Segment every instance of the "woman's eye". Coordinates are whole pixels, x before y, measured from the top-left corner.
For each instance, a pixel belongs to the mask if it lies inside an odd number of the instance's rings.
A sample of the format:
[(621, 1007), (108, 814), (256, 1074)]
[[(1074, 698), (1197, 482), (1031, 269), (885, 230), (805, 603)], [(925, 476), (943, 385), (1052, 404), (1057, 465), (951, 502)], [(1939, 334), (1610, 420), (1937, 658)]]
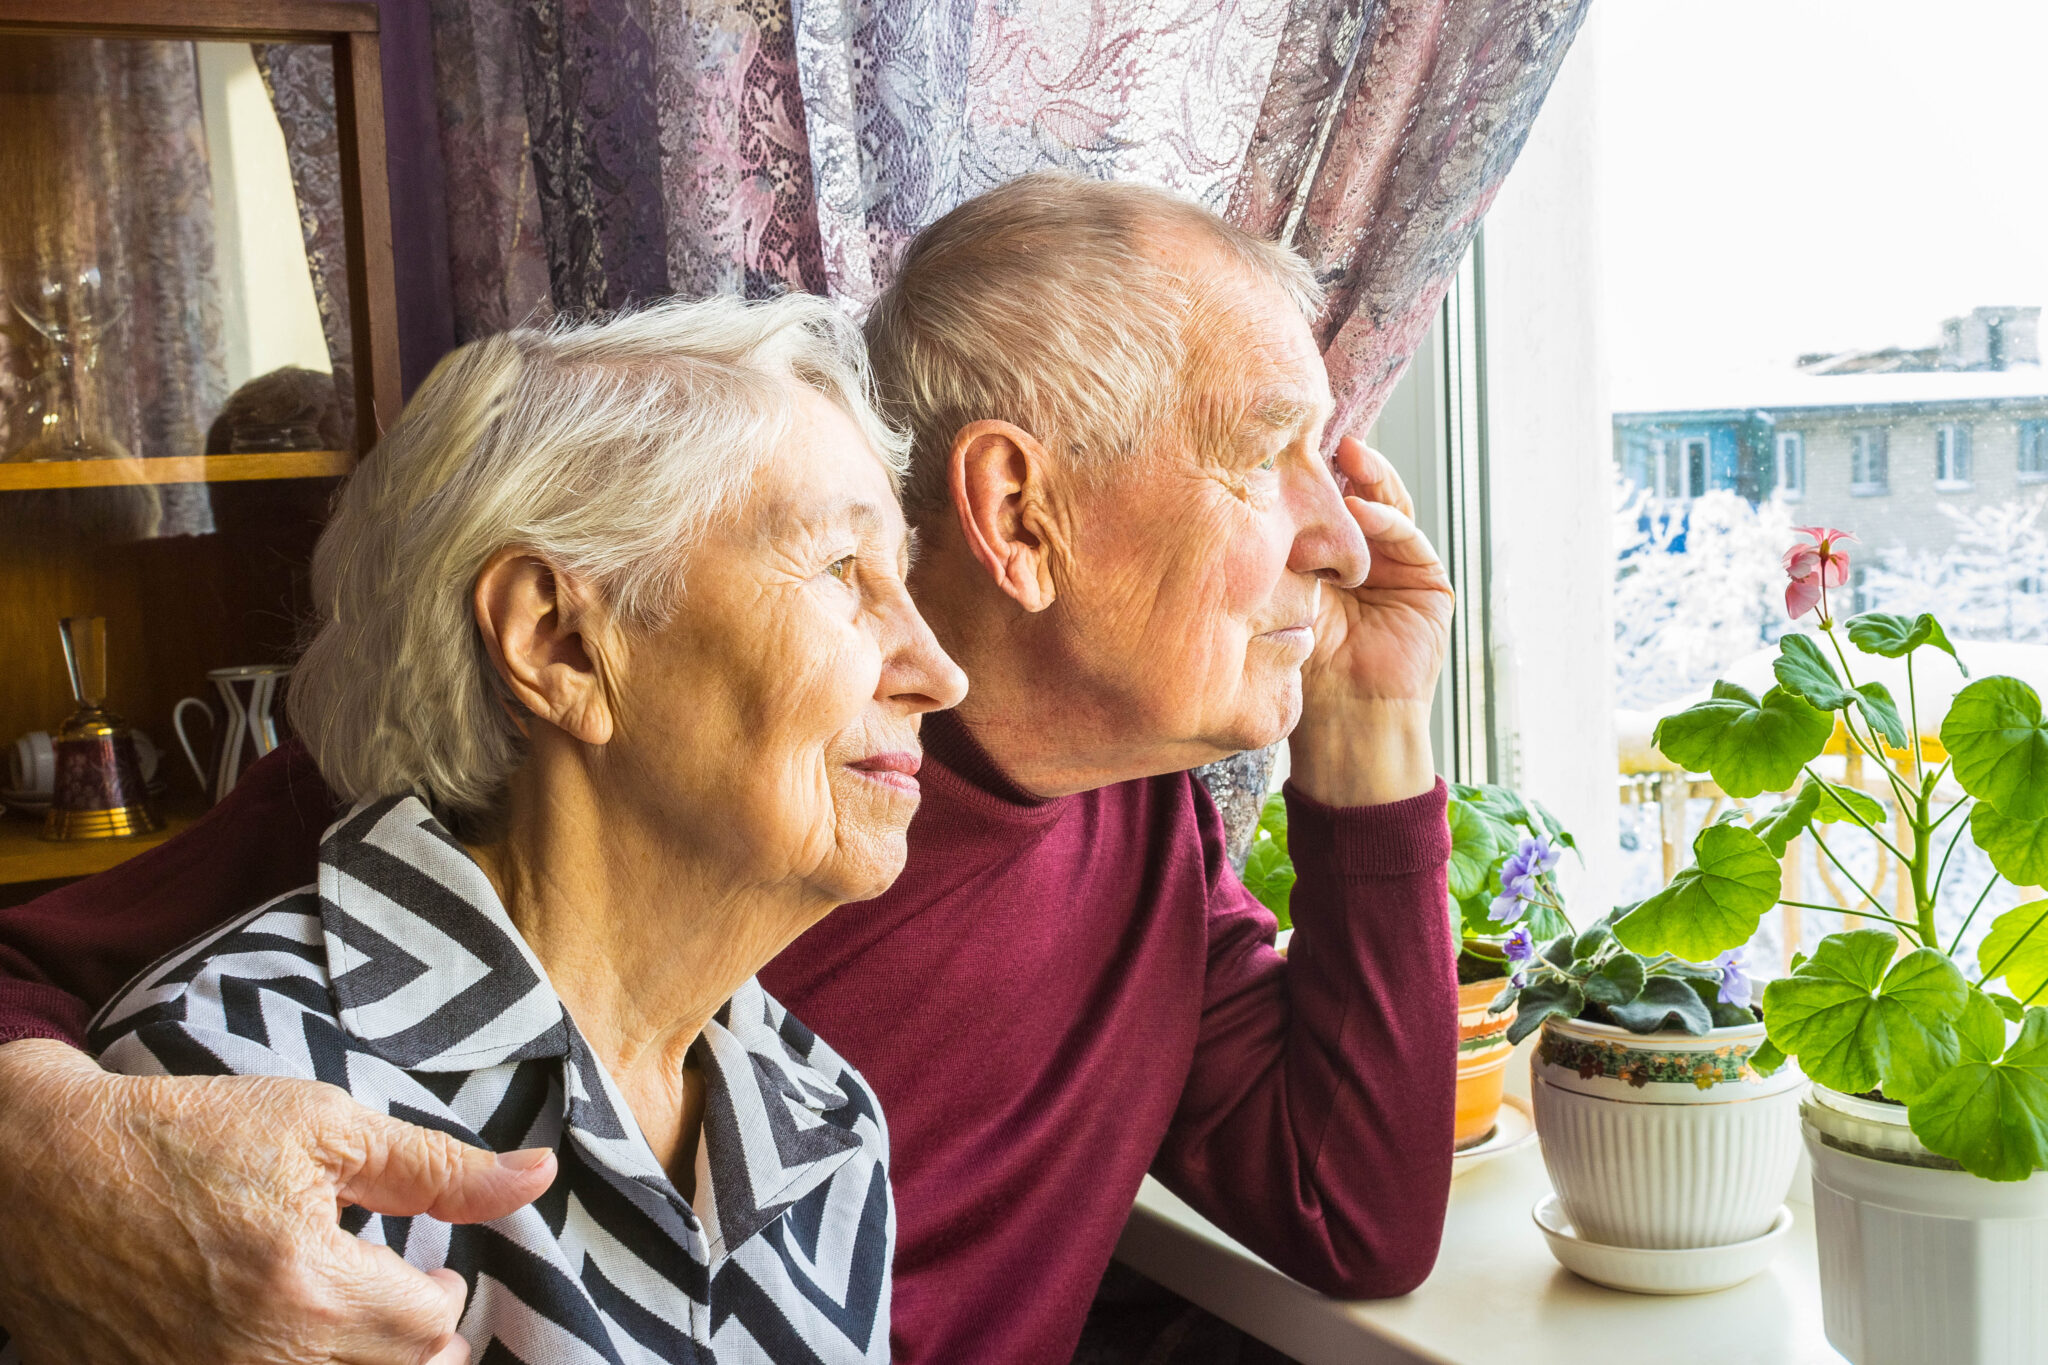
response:
[(1272, 471), (1276, 469), (1278, 456), (1274, 455), (1268, 457), (1256, 467), (1261, 471)]
[(854, 557), (849, 555), (838, 559), (828, 566), (827, 572), (836, 579), (844, 580), (850, 575), (854, 562)]

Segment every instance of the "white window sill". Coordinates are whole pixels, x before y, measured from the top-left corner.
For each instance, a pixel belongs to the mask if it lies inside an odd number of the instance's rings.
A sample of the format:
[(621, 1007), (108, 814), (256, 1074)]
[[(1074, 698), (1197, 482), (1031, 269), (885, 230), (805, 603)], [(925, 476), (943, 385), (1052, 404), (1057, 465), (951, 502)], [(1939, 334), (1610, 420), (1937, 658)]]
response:
[(1970, 491), (1973, 487), (1973, 482), (1966, 480), (1936, 480), (1934, 486), (1936, 491), (1948, 493)]
[(2035, 484), (2048, 483), (2048, 471), (2023, 471), (2017, 472), (2017, 482), (2024, 484)]
[(1888, 495), (1890, 490), (1888, 484), (1851, 484), (1850, 491), (1852, 496), (1861, 497), (1881, 496)]

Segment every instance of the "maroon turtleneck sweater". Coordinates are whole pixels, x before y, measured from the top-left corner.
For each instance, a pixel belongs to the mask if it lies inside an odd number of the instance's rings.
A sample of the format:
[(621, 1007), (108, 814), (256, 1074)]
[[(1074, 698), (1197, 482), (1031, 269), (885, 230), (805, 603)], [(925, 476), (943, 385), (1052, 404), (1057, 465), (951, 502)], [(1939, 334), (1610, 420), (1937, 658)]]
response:
[[(1289, 789), (1296, 932), (1285, 960), (1272, 949), (1274, 922), (1228, 868), (1219, 816), (1197, 781), (1179, 773), (1044, 801), (1018, 791), (949, 715), (927, 718), (923, 803), (910, 832), (908, 866), (886, 896), (839, 909), (762, 972), (766, 988), (866, 1074), (888, 1116), (899, 1227), (893, 1311), (895, 1359), (937, 1365), (1039, 1365), (1066, 1360), (1146, 1170), (1275, 1265), (1324, 1292), (1354, 1298), (1403, 1294), (1426, 1276), (1436, 1252), (1449, 1184), (1455, 1052), (1455, 991), (1446, 898), (1445, 789), (1380, 808), (1331, 809)], [(310, 881), (331, 801), (304, 752), (293, 745), (251, 768), (230, 798), (186, 834), (113, 870), (0, 914), (0, 1038), (80, 1039), (90, 1010), (158, 955), (274, 895)]]

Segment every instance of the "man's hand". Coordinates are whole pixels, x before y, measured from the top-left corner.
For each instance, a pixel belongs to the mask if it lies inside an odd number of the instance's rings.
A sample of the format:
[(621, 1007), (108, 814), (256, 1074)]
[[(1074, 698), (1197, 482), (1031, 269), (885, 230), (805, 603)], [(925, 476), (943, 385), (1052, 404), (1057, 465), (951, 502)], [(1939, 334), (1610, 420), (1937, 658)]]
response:
[(1316, 647), (1303, 672), (1303, 715), (1290, 741), (1291, 780), (1320, 802), (1342, 806), (1377, 804), (1422, 794), (1435, 784), (1428, 725), (1439, 676), (1447, 654), (1454, 594), (1439, 555), (1413, 521), (1413, 502), (1389, 461), (1350, 436), (1338, 442), (1334, 466), (1348, 488), (1345, 504), (1366, 538), (1372, 559), (1366, 580), (1354, 590), (1327, 584), (1321, 592)]
[(341, 1205), (469, 1223), (502, 1217), (542, 1194), (555, 1176), (554, 1154), (543, 1150), (497, 1155), (368, 1111), (332, 1085), (261, 1077), (151, 1078), (114, 1076), (59, 1042), (22, 1041), (0, 1047), (0, 1318), (28, 1365), (252, 1365), (256, 1362), (360, 1362), (364, 1365), (461, 1365), (469, 1349), (455, 1333), (465, 1288), (453, 1271), (420, 1272), (390, 1251), (346, 1235), (336, 1224)]

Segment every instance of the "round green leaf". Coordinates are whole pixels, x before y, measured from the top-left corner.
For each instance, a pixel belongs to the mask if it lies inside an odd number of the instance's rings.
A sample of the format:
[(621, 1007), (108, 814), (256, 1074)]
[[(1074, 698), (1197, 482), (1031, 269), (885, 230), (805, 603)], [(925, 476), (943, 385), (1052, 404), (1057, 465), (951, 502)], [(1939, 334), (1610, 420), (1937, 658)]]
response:
[(1855, 817), (1860, 815), (1862, 824), (1879, 827), (1888, 815), (1883, 802), (1855, 788), (1836, 786), (1824, 786), (1809, 780), (1809, 785), (1816, 788), (1817, 798), (1813, 818), (1826, 823), (1855, 823)]
[(1498, 858), (1509, 849), (1511, 836), (1507, 828), (1472, 804), (1454, 799), (1448, 803), (1448, 819), (1452, 840), (1452, 849), (1449, 867), (1449, 885), (1452, 896), (1462, 900), (1496, 888), (1491, 886), (1493, 869)]
[(1616, 936), (1630, 949), (1649, 954), (1668, 952), (1692, 961), (1704, 961), (1748, 941), (1756, 933), (1762, 914), (1776, 905), (1782, 888), (1780, 864), (1757, 834), (1738, 825), (1714, 825), (1703, 830), (1695, 842), (1696, 864), (1681, 871), (1667, 887), (1644, 901), (1615, 925)]
[(1782, 858), (1790, 841), (1807, 830), (1817, 811), (1824, 789), (1810, 777), (1791, 800), (1780, 804), (1767, 813), (1753, 828), (1774, 857)]
[(1584, 1007), (1584, 998), (1578, 985), (1560, 978), (1538, 979), (1520, 991), (1517, 1002), (1517, 1015), (1506, 1034), (1511, 1041), (1518, 1043), (1553, 1015), (1574, 1019)]
[(2048, 820), (2017, 820), (2002, 814), (1989, 803), (1980, 803), (1970, 812), (1971, 837), (1987, 854), (1998, 873), (2019, 887), (2038, 887), (2048, 883)]
[(1705, 1034), (1713, 1025), (1708, 1005), (1687, 981), (1659, 975), (1648, 980), (1638, 996), (1626, 1003), (1608, 1006), (1608, 1012), (1618, 1025), (1635, 1033), (1651, 1033), (1674, 1029), (1693, 1035)]
[(1810, 636), (1789, 633), (1780, 640), (1780, 656), (1774, 663), (1773, 672), (1781, 686), (1823, 710), (1838, 710), (1856, 700), (1853, 694), (1844, 688), (1825, 652)]
[(1905, 749), (1909, 741), (1906, 725), (1888, 689), (1880, 682), (1873, 681), (1858, 685), (1854, 690), (1856, 705), (1871, 730), (1883, 736), (1893, 749)]
[(1653, 737), (1658, 750), (1690, 772), (1708, 772), (1728, 795), (1743, 798), (1792, 788), (1804, 766), (1822, 752), (1833, 733), (1834, 718), (1780, 687), (1770, 688), (1761, 701), (1734, 683), (1716, 682), (1711, 699), (1660, 721)]
[(1994, 1002), (1974, 993), (1962, 1020), (1960, 1062), (1907, 1105), (1912, 1132), (1931, 1150), (1957, 1161), (1972, 1174), (1990, 1180), (2017, 1181), (2048, 1165), (2048, 1010), (2030, 1009), (2011, 1048), (2005, 1048), (2005, 1020)]
[(1994, 675), (1969, 684), (1956, 695), (1941, 729), (1941, 741), (1953, 756), (1956, 779), (1968, 793), (1997, 807), (2001, 813), (2018, 820), (2048, 819), (2048, 724), (2044, 724), (2040, 699), (2031, 687), (2016, 678)]
[(2004, 978), (2010, 992), (2024, 1002), (2048, 984), (2048, 900), (2036, 900), (2007, 911), (1993, 921), (1977, 952), (1980, 973), (1988, 979)]
[(1955, 1024), (1969, 997), (1969, 986), (1952, 962), (1937, 950), (1921, 947), (1892, 963), (1899, 941), (1887, 930), (1855, 930), (1828, 935), (1791, 976), (1769, 982), (1763, 996), (1769, 1039), (1819, 1083), (1854, 1095), (1881, 1085), (1888, 1098), (1910, 1101), (1956, 1061), (1959, 1047)]
[(1587, 1000), (1614, 1009), (1635, 1000), (1644, 990), (1646, 975), (1642, 959), (1631, 953), (1623, 953), (1614, 955), (1581, 982), (1581, 987)]
[(1932, 615), (1923, 613), (1916, 618), (1887, 613), (1864, 613), (1847, 621), (1847, 633), (1851, 642), (1864, 652), (1892, 658), (1902, 657), (1923, 644), (1929, 644), (1953, 657), (1966, 678), (1968, 672), (1942, 628)]

